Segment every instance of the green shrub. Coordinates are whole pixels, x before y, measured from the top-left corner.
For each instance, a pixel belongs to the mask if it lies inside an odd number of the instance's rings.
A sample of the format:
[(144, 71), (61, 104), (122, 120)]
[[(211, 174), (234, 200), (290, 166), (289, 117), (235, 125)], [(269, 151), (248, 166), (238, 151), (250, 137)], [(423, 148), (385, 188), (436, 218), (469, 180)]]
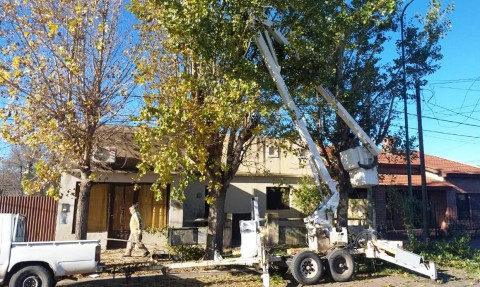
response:
[(174, 254), (178, 256), (180, 260), (185, 261), (189, 261), (193, 260), (196, 261), (201, 259), (204, 257), (205, 253), (204, 247), (195, 245), (186, 245), (182, 246), (168, 246), (169, 252), (169, 253)]

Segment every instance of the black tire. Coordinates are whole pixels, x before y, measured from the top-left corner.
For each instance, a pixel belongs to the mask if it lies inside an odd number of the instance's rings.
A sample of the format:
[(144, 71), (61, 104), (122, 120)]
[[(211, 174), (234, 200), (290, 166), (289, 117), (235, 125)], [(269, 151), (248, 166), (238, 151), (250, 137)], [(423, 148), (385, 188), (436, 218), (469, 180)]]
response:
[(294, 256), (291, 263), (291, 272), (295, 280), (299, 283), (303, 285), (309, 285), (317, 283), (323, 274), (323, 266), (321, 261), (318, 255), (311, 251), (302, 251)]
[(56, 286), (52, 276), (51, 272), (42, 266), (35, 265), (33, 266), (27, 266), (20, 269), (13, 274), (9, 281), (9, 287), (23, 287), (27, 286), (36, 287), (51, 287)]
[(349, 252), (343, 249), (337, 249), (333, 251), (328, 255), (327, 255), (329, 267), (330, 274), (333, 280), (337, 282), (345, 282), (351, 279), (354, 273), (355, 268), (355, 264), (353, 258)]

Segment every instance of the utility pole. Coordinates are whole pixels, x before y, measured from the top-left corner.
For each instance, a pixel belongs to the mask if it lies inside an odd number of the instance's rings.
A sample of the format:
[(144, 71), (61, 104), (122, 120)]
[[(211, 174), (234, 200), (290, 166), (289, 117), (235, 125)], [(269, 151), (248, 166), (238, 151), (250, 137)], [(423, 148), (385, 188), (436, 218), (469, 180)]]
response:
[(423, 131), (422, 116), (420, 96), (420, 84), (418, 80), (415, 84), (416, 92), (417, 117), (418, 124), (419, 138), (419, 148), (420, 166), (421, 180), (422, 202), (422, 206), (423, 228), (423, 238), (426, 243), (429, 237), (429, 231), (428, 204), (428, 197), (426, 184), (425, 163), (424, 149), (423, 140)]
[(408, 208), (409, 206), (408, 215), (408, 223), (413, 225), (413, 219), (412, 221), (413, 213), (413, 207), (412, 209), (413, 201), (412, 180), (411, 176), (412, 174), (411, 169), (410, 146), (409, 134), (408, 121), (407, 98), (406, 69), (405, 56), (404, 33), (404, 15), (407, 8), (414, 0), (412, 0), (406, 4), (402, 11), (400, 20), (401, 22), (401, 41), (402, 55), (403, 89), (402, 88), (404, 104), (405, 121), (406, 143), (406, 153), (407, 167), (408, 189)]

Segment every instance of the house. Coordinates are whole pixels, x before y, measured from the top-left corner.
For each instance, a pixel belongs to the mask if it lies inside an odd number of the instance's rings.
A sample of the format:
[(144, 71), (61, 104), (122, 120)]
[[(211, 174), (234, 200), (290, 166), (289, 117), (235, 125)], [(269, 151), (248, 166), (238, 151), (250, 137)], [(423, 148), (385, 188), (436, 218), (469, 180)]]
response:
[[(130, 215), (128, 209), (134, 202), (138, 202), (144, 225), (148, 227), (149, 232), (143, 236), (145, 241), (154, 240), (152, 234), (167, 227), (205, 227), (208, 209), (204, 199), (207, 189), (207, 183), (193, 182), (187, 187), (185, 202), (178, 202), (170, 197), (170, 187), (164, 190), (160, 200), (156, 200), (150, 187), (156, 178), (154, 174), (148, 174), (138, 180), (135, 166), (138, 161), (138, 148), (133, 144), (124, 144), (133, 142), (133, 133), (128, 130), (122, 130), (122, 139), (112, 138), (108, 145), (103, 146), (102, 155), (97, 158), (107, 162), (110, 169), (100, 167), (95, 171), (96, 179), (91, 191), (87, 233), (88, 239), (101, 239), (103, 248), (117, 247), (123, 242), (108, 239), (128, 239)], [(230, 183), (225, 210), (228, 216), (230, 229), (225, 232), (234, 242), (240, 240), (239, 220), (250, 219), (252, 197), (259, 197), (259, 211), (262, 218), (270, 210), (279, 213), (281, 218), (295, 218), (301, 222), (302, 218), (298, 210), (291, 208), (289, 198), (279, 192), (280, 187), (296, 186), (300, 178), (309, 174), (304, 161), (291, 153), (284, 153), (277, 145), (258, 140), (251, 149), (234, 180)], [(79, 189), (80, 175), (73, 172), (62, 176), (61, 183), (61, 191), (62, 197), (59, 201), (58, 220), (56, 230), (56, 240), (74, 239), (76, 196)], [(303, 228), (296, 231), (303, 234)]]
[[(89, 239), (101, 239), (104, 248), (119, 247), (128, 238), (129, 206), (137, 201), (145, 225), (150, 230), (144, 236), (146, 242), (159, 240), (154, 232), (170, 227), (192, 227), (205, 228), (208, 207), (204, 200), (207, 187), (206, 183), (192, 182), (187, 188), (185, 202), (179, 202), (169, 197), (169, 188), (163, 191), (161, 198), (157, 201), (149, 186), (156, 180), (155, 174), (148, 174), (141, 179), (137, 178), (135, 166), (138, 161), (138, 148), (131, 144), (133, 140), (131, 131), (124, 132), (124, 139), (109, 142), (99, 154), (97, 161), (108, 164), (109, 168), (98, 168), (90, 199), (90, 207), (87, 230)], [(268, 239), (274, 243), (298, 243), (305, 242), (302, 215), (293, 205), (289, 193), (279, 192), (281, 186), (288, 189), (297, 186), (302, 177), (312, 175), (309, 166), (305, 161), (304, 151), (293, 145), (289, 146), (294, 152), (287, 152), (285, 146), (263, 139), (257, 139), (229, 187), (225, 208), (227, 223), (225, 233), (226, 245), (240, 241), (239, 220), (250, 219), (251, 197), (259, 197), (259, 216), (270, 221)], [(478, 229), (480, 214), (480, 168), (426, 155), (427, 187), (430, 204), (430, 225), (435, 232), (446, 232), (451, 229)], [(379, 173), (380, 185), (373, 189), (375, 220), (377, 227), (387, 230), (403, 229), (404, 214), (399, 206), (395, 207), (399, 200), (392, 195), (404, 196), (407, 192), (407, 170), (403, 157), (383, 152), (379, 157)], [(56, 231), (56, 240), (72, 239), (74, 235), (76, 202), (75, 195), (78, 190), (80, 178), (73, 172), (63, 176), (61, 184), (63, 197), (59, 201), (58, 219)], [(367, 190), (358, 189), (351, 195), (349, 216), (350, 224), (366, 225), (366, 206)], [(412, 157), (412, 177), (414, 193), (417, 199), (421, 189), (418, 158)], [(199, 242), (205, 239), (200, 235)]]
[[(451, 230), (466, 230), (475, 231), (480, 228), (480, 168), (425, 154), (425, 170), (428, 201), (428, 208), (429, 224), (432, 234), (444, 234)], [(379, 165), (378, 169), (380, 184), (375, 190), (374, 194), (375, 198), (377, 224), (388, 230), (403, 229), (404, 215), (398, 212), (392, 204), (395, 198), (388, 199), (389, 191), (395, 191), (406, 196), (408, 188), (407, 168), (404, 157), (384, 153), (379, 158)], [(421, 203), (421, 191), (420, 161), (417, 153), (413, 152), (411, 163), (411, 176), (413, 196), (416, 202)], [(420, 203), (414, 213), (419, 215), (422, 213)], [(420, 223), (416, 221), (416, 227), (420, 227)]]

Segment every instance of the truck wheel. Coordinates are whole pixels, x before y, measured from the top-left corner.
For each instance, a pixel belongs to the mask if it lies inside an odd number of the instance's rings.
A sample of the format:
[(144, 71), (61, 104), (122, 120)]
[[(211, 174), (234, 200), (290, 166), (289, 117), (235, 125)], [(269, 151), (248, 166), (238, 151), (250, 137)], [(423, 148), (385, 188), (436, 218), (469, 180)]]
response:
[(36, 265), (34, 266), (27, 266), (19, 270), (13, 274), (9, 282), (9, 287), (51, 287), (55, 285), (53, 280), (52, 275), (47, 269), (41, 266)]
[(314, 284), (320, 279), (323, 274), (323, 266), (321, 261), (318, 255), (311, 251), (302, 251), (294, 256), (291, 263), (291, 271), (294, 278), (297, 282), (303, 285), (307, 285)]
[(351, 255), (348, 251), (341, 249), (337, 249), (332, 252), (328, 255), (327, 255), (329, 267), (330, 274), (333, 280), (337, 282), (344, 282), (350, 280), (353, 275), (355, 267), (354, 261)]

